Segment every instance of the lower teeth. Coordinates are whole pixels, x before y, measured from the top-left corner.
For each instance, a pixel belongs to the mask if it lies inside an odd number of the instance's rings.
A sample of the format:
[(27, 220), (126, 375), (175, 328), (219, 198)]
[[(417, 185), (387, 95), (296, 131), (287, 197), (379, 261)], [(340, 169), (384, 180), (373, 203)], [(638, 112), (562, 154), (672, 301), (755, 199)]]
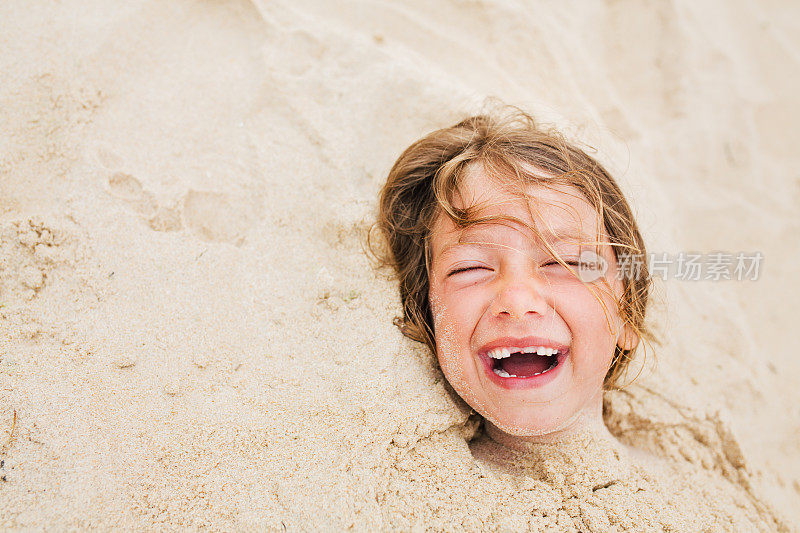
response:
[[(506, 378), (515, 377), (521, 377), (514, 374), (510, 374), (503, 369), (498, 368), (494, 368), (493, 371), (498, 376)], [(525, 376), (530, 377), (540, 375), (545, 373), (555, 368), (558, 364), (554, 364), (542, 372), (535, 373), (531, 376)]]

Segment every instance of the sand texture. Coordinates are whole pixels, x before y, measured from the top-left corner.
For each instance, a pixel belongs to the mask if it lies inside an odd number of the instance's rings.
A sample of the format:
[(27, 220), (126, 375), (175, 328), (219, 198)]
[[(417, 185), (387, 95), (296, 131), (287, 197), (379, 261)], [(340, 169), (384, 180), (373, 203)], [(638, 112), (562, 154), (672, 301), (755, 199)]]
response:
[[(71, 529), (359, 530), (580, 531), (786, 531), (800, 528), (800, 359), (794, 351), (798, 304), (800, 64), (800, 9), (791, 1), (538, 2), (461, 0), (389, 2), (343, 1), (11, 1), (0, 2), (0, 530)], [(391, 320), (401, 311), (395, 283), (372, 268), (362, 243), (375, 214), (377, 193), (398, 153), (420, 136), (478, 110), (488, 95), (519, 105), (581, 142), (615, 174), (633, 204), (648, 246), (652, 252), (762, 251), (764, 259), (758, 281), (660, 281), (650, 319), (663, 340), (641, 361), (643, 372), (630, 387), (605, 395), (606, 424), (622, 442), (660, 457), (659, 469), (643, 468), (592, 439), (544, 447), (525, 457), (503, 457), (485, 437), (478, 420), (448, 386), (430, 352), (401, 336)]]

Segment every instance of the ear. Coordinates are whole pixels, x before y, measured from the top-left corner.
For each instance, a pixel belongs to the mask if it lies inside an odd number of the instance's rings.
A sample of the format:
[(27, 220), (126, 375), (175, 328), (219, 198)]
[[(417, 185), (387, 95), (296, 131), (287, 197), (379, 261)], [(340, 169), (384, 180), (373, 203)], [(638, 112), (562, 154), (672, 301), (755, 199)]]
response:
[(621, 329), (620, 333), (617, 339), (617, 346), (623, 350), (632, 350), (638, 346), (639, 341), (639, 337), (634, 330), (629, 324), (625, 323)]

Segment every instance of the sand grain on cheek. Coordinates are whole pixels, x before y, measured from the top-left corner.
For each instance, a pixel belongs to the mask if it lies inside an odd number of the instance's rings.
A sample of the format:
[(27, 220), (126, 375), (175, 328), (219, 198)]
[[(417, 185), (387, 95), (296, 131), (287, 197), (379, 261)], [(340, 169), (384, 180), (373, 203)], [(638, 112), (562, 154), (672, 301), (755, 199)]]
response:
[(457, 334), (455, 326), (448, 323), (441, 324), (440, 331), (436, 334), (439, 363), (444, 368), (446, 364), (449, 374), (449, 378), (453, 386), (464, 383), (464, 374), (461, 359), (460, 349), (457, 340)]
[(447, 321), (447, 307), (441, 303), (441, 298), (434, 294), (430, 294), (429, 299), (433, 321), (434, 335), (437, 353), (437, 358), (443, 371), (448, 367), (450, 372), (456, 372), (458, 377), (461, 378), (461, 373), (459, 365), (448, 364), (449, 361), (453, 361), (458, 354), (456, 344), (456, 334), (454, 326)]

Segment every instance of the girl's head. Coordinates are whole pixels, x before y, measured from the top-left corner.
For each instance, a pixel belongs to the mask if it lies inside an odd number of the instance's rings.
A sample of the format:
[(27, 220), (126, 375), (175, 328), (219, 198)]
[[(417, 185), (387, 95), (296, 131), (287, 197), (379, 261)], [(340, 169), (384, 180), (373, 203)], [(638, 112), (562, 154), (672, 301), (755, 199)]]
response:
[(514, 107), (469, 118), (453, 126), (433, 132), (411, 145), (396, 161), (381, 192), (378, 227), (389, 245), (382, 259), (394, 268), (399, 278), (404, 317), (402, 329), (406, 335), (431, 347), (453, 389), (474, 409), (503, 432), (519, 436), (536, 436), (565, 430), (585, 413), (600, 414), (602, 388), (618, 385), (640, 340), (652, 337), (644, 325), (650, 282), (643, 241), (629, 206), (614, 179), (592, 158), (557, 134), (537, 128), (532, 118)]

